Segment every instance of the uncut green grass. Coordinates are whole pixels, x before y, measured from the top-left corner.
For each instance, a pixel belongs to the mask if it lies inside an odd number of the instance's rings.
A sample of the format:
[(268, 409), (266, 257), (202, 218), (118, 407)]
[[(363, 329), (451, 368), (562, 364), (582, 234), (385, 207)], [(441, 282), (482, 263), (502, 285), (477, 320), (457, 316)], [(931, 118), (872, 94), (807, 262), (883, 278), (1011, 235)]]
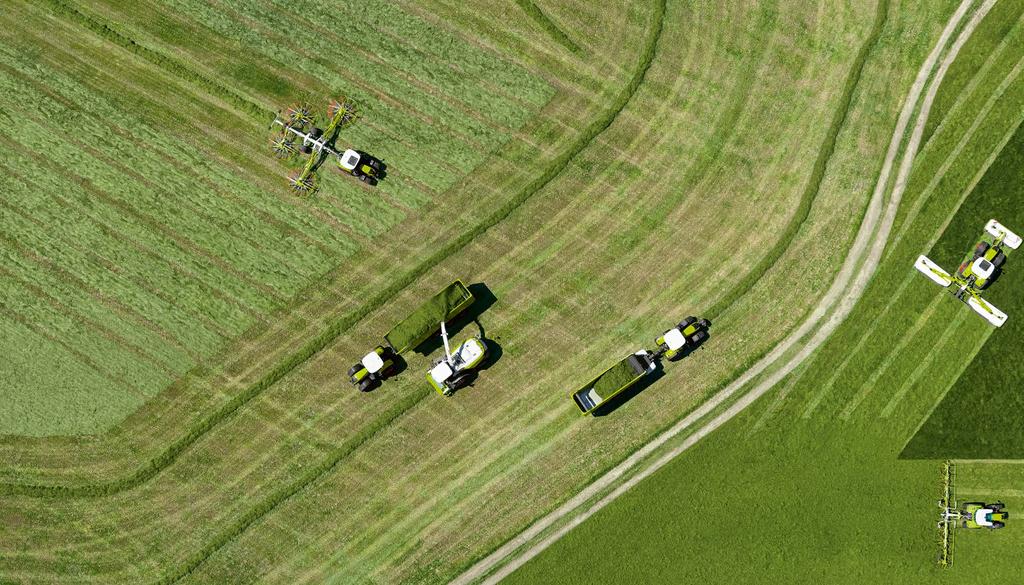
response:
[[(1003, 274), (983, 296), (1010, 316), (1005, 325), (994, 330), (979, 355), (950, 389), (946, 396), (901, 453), (902, 457), (916, 459), (956, 458), (961, 459), (1024, 459), (1024, 361), (1021, 357), (1024, 326), (1024, 268), (1015, 251), (1010, 256)], [(929, 253), (929, 257), (944, 266), (956, 267), (962, 254), (977, 238), (988, 219), (993, 217), (1019, 234), (1024, 223), (1024, 208), (1021, 204), (1021, 186), (1024, 182), (1024, 126), (1014, 136), (958, 212), (947, 230)]]

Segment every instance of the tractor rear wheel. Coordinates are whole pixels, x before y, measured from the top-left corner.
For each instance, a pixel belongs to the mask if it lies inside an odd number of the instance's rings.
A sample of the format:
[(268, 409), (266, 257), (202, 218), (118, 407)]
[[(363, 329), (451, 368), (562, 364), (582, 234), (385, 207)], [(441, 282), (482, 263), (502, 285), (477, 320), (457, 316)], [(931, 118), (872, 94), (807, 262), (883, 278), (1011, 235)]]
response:
[(359, 383), (358, 386), (359, 391), (364, 392), (369, 392), (373, 387), (375, 383), (375, 380), (369, 377)]
[(978, 243), (974, 252), (974, 257), (977, 258), (982, 257), (988, 250), (990, 246), (987, 242), (982, 241)]
[(688, 316), (678, 324), (678, 328), (681, 330), (696, 322), (697, 318), (693, 316)]
[(1006, 259), (1006, 255), (1000, 251), (995, 256), (992, 261), (993, 266), (997, 269), (1001, 268), (1004, 263)]
[(468, 382), (471, 374), (467, 371), (456, 374), (449, 382), (449, 386), (454, 390), (465, 386)]
[(354, 365), (348, 370), (348, 375), (350, 378), (354, 376), (362, 367), (362, 363), (358, 363)]

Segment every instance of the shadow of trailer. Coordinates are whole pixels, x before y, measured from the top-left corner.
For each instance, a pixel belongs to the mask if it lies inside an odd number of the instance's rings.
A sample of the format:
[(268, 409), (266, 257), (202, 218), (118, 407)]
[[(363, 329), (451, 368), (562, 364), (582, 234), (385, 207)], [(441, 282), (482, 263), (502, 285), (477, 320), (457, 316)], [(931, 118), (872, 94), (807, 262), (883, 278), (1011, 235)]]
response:
[(641, 350), (626, 357), (603, 372), (580, 389), (572, 393), (571, 397), (583, 415), (590, 414), (619, 394), (630, 388), (657, 369), (657, 360), (654, 354), (646, 350)]

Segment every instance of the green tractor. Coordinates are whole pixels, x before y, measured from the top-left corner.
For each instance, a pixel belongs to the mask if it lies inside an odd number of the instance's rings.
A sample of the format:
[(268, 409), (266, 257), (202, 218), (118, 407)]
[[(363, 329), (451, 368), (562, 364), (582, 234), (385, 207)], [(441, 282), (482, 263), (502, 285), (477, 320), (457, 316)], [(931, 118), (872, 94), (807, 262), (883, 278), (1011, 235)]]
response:
[(445, 355), (434, 361), (426, 375), (426, 379), (437, 392), (445, 396), (450, 396), (457, 390), (470, 382), (474, 371), (484, 360), (488, 352), (488, 347), (482, 337), (473, 337), (463, 342), (455, 352), (451, 353), (444, 321), (441, 321), (441, 332)]
[(386, 174), (386, 165), (380, 160), (364, 152), (351, 149), (346, 149), (337, 159), (337, 165), (340, 170), (351, 175), (359, 180), (372, 186), (377, 184), (379, 180), (383, 179)]
[(960, 514), (961, 528), (977, 529), (986, 528), (991, 530), (998, 529), (1005, 527), (1005, 523), (1009, 516), (1004, 509), (1004, 504), (1000, 502), (992, 504), (986, 504), (982, 502), (968, 502), (963, 504), (960, 510)]
[(657, 347), (655, 355), (673, 361), (686, 355), (709, 338), (708, 331), (711, 325), (710, 321), (706, 319), (699, 319), (693, 316), (688, 316), (675, 327), (667, 331), (654, 340)]
[(363, 357), (361, 361), (350, 368), (348, 374), (351, 383), (355, 385), (361, 392), (367, 392), (379, 386), (396, 368), (395, 354), (390, 347), (379, 346)]
[(999, 277), (1010, 251), (1018, 249), (1022, 242), (1022, 238), (992, 218), (986, 225), (983, 233), (972, 249), (965, 257), (954, 275), (948, 273), (924, 255), (919, 256), (915, 264), (915, 268), (937, 284), (943, 287), (990, 323), (998, 327), (1005, 323), (1007, 315), (981, 297), (981, 292)]

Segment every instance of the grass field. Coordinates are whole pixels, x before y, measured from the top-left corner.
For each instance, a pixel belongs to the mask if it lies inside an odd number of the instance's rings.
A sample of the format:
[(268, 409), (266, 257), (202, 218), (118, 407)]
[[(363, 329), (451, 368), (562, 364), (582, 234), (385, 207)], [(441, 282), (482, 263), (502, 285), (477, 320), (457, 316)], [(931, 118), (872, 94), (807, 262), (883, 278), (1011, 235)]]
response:
[[(918, 157), (895, 232), (899, 236), (858, 308), (813, 360), (737, 418), (583, 523), (512, 575), (508, 582), (613, 583), (633, 582), (942, 583), (982, 583), (994, 558), (1007, 576), (1020, 573), (1021, 532), (1012, 528), (999, 533), (957, 532), (953, 568), (942, 570), (934, 562), (938, 552), (935, 501), (941, 494), (940, 459), (960, 457), (955, 490), (960, 501), (1003, 499), (1010, 507), (1022, 505), (1019, 462), (978, 460), (1016, 457), (1017, 426), (1011, 401), (1017, 373), (1013, 365), (993, 371), (992, 355), (1014, 356), (1019, 346), (1010, 328), (996, 331), (933, 287), (911, 268), (914, 256), (926, 250), (941, 262), (954, 264), (990, 216), (1018, 217), (1015, 191), (1020, 170), (1019, 126), (1022, 119), (1018, 75), (1024, 54), (1019, 41), (1022, 14), (1020, 8), (991, 12), (963, 53), (974, 63), (969, 77), (954, 75), (937, 100), (928, 141)], [(1001, 402), (1009, 412), (994, 412), (982, 425), (970, 424), (971, 413), (977, 403)], [(1014, 308), (1013, 276), (1009, 272), (990, 297)], [(987, 43), (988, 56), (979, 61), (976, 54)]]
[[(806, 7), (794, 3), (582, 2), (370, 2), (356, 12), (313, 2), (90, 2), (21, 5), (3, 14), (0, 75), (12, 97), (1, 97), (11, 196), (3, 202), (5, 317), (5, 400), (16, 406), (0, 425), (0, 580), (21, 583), (433, 583), (446, 582), (669, 426), (771, 349), (804, 319), (840, 267), (861, 220), (907, 89), (954, 6), (851, 1)], [(889, 489), (888, 474), (906, 473), (914, 496), (937, 491), (938, 468), (927, 462), (896, 462), (895, 453), (945, 388), (918, 393), (918, 344), (860, 342), (883, 317), (892, 332), (930, 336), (956, 349), (976, 347), (989, 333), (920, 281), (900, 285), (907, 316), (889, 311), (891, 290), (876, 283), (904, 282), (908, 258), (929, 246), (1020, 108), (1019, 83), (1010, 78), (1021, 46), (1009, 41), (941, 102), (942, 120), (919, 155), (889, 253), (864, 304), (873, 312), (841, 330), (785, 388), (787, 399), (763, 403), (686, 456), (715, 470), (681, 479), (666, 469), (669, 491), (689, 486), (717, 505), (742, 491), (719, 488), (722, 476), (764, 483), (787, 498), (823, 481), (806, 457), (842, 455), (829, 480), (837, 498), (853, 477), (870, 478), (850, 508), (835, 506), (861, 530), (872, 529), (865, 502)], [(473, 386), (443, 400), (422, 381), (430, 357), (410, 353), (408, 371), (368, 395), (347, 386), (343, 372), (401, 318), (454, 278), (487, 286), (496, 300), (478, 319), (502, 356)], [(386, 160), (390, 173), (375, 192), (336, 174), (315, 198), (295, 199), (285, 192), (280, 164), (268, 156), (265, 127), (280, 104), (343, 93), (359, 100), (363, 120), (342, 137)], [(626, 352), (639, 349), (688, 313), (715, 321), (707, 345), (605, 417), (580, 419), (567, 394)], [(863, 382), (878, 362), (908, 378), (891, 409)], [(922, 531), (893, 550), (911, 550), (927, 539), (931, 513), (910, 497), (891, 513), (904, 527), (923, 519)], [(539, 583), (572, 564), (569, 549), (555, 548), (516, 577)], [(1013, 472), (970, 467), (961, 474), (968, 492), (1002, 487)], [(607, 520), (597, 517), (558, 546), (580, 543)], [(769, 553), (752, 538), (730, 554), (748, 559)], [(816, 526), (787, 537), (795, 545), (819, 542)], [(63, 371), (36, 374), (48, 356), (62, 355)], [(734, 527), (711, 522), (712, 542), (725, 542)], [(638, 496), (642, 511), (680, 498)], [(966, 362), (950, 360), (936, 366), (952, 380)], [(645, 556), (604, 558), (632, 571)], [(475, 324), (455, 323), (455, 343), (476, 332)], [(763, 516), (728, 513), (729, 518), (761, 527)], [(879, 408), (903, 433), (879, 428)], [(954, 317), (966, 334), (941, 336)], [(765, 451), (752, 455), (743, 449), (755, 438)], [(694, 525), (671, 523), (682, 539)], [(698, 548), (671, 552), (696, 560)]]

